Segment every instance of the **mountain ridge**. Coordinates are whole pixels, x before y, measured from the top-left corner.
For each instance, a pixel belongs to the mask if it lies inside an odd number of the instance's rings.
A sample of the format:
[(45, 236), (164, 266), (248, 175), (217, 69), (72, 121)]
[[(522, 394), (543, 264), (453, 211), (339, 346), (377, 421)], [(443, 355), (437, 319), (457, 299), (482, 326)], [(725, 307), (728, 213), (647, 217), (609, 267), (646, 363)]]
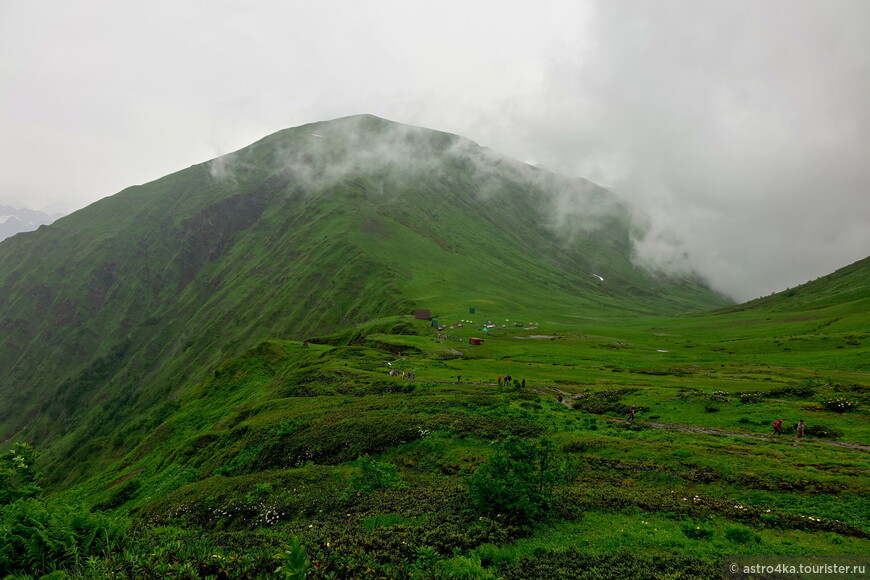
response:
[(50, 214), (43, 211), (34, 210), (26, 208), (14, 207), (6, 205), (0, 205), (0, 242), (19, 233), (23, 233), (35, 230), (42, 225), (47, 225), (66, 215), (63, 213), (55, 212)]
[[(551, 303), (582, 313), (677, 313), (727, 302), (698, 282), (652, 276), (631, 264), (632, 213), (626, 204), (589, 182), (569, 179), (501, 157), (455, 135), (397, 124), (371, 116), (356, 116), (279, 131), (233, 153), (121, 191), (32, 234), (0, 243), (0, 364), (9, 371), (0, 382), (0, 395), (9, 402), (0, 413), (0, 437), (19, 431), (37, 442), (79, 430), (85, 417), (126, 416), (135, 425), (137, 412), (161, 408), (227, 357), (237, 355), (269, 338), (302, 339), (420, 307), (441, 311), (469, 305), (517, 316), (538, 304)], [(156, 410), (138, 427), (146, 433), (162, 415)], [(106, 437), (95, 431), (68, 438), (71, 443)], [(86, 448), (70, 450), (69, 457), (83, 456)], [(38, 403), (45, 413), (30, 414)]]

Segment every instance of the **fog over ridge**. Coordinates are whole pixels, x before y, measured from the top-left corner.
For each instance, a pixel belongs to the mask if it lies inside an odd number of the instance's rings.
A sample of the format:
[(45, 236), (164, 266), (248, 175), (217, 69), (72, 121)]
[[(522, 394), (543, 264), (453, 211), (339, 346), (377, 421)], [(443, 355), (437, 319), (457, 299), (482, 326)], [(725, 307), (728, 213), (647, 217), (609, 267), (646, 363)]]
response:
[[(469, 174), (475, 186), (466, 192), (480, 200), (489, 200), (507, 194), (506, 188), (527, 187), (540, 211), (543, 224), (556, 234), (562, 245), (573, 245), (578, 234), (602, 231), (618, 222), (633, 235), (632, 243), (640, 242), (649, 229), (649, 217), (612, 193), (582, 178), (571, 178), (515, 160), (492, 149), (483, 147), (467, 138), (430, 129), (403, 124), (364, 114), (294, 128), (271, 135), (243, 150), (208, 161), (209, 175), (218, 183), (227, 182), (237, 186), (248, 172), (253, 172), (257, 167), (247, 160), (260, 147), (273, 149), (265, 168), (268, 173), (281, 174), (290, 180), (297, 192), (325, 192), (341, 182), (361, 175), (372, 176), (382, 174), (385, 180), (398, 176), (435, 174), (439, 179), (450, 181), (456, 167)], [(386, 206), (403, 193), (400, 189), (383, 187), (381, 182), (381, 189), (375, 192)], [(647, 269), (672, 274), (671, 264), (639, 261)], [(698, 272), (680, 271), (680, 275), (694, 275)]]
[(861, 0), (723, 1), (555, 0), (533, 9), (519, 2), (448, 2), (426, 7), (389, 0), (357, 5), (329, 0), (315, 5), (267, 0), (245, 8), (228, 2), (131, 5), (86, 0), (47, 8), (37, 3), (9, 2), (0, 5), (0, 183), (0, 204), (19, 198), (35, 209), (55, 202), (78, 208), (118, 191), (243, 147), (276, 129), (366, 112), (393, 120), (461, 135), (507, 156), (601, 185), (649, 216), (648, 235), (638, 246), (638, 259), (661, 266), (700, 269), (716, 288), (742, 300), (764, 295), (824, 275), (870, 254), (870, 165), (866, 161), (870, 129), (870, 4)]

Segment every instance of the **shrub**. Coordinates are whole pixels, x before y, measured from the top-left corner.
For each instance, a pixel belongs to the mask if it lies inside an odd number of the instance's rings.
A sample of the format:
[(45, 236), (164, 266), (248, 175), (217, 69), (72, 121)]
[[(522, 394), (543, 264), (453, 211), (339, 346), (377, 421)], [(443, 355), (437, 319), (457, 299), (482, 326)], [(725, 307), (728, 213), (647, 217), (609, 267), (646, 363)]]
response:
[(745, 404), (756, 403), (761, 402), (764, 396), (762, 392), (741, 392), (743, 393), (738, 393), (738, 397), (741, 403)]
[(709, 413), (716, 412), (720, 411), (720, 408), (709, 401), (707, 401), (704, 405), (704, 410)]
[(82, 504), (73, 504), (35, 499), (24, 499), (0, 508), (0, 576), (13, 573), (46, 574), (54, 570), (81, 566), (87, 557), (109, 552), (121, 539), (128, 526), (127, 520), (101, 513), (92, 513)]
[(586, 397), (575, 401), (573, 407), (577, 410), (584, 411), (595, 414), (604, 414), (610, 412), (621, 414), (626, 414), (628, 407), (620, 402), (613, 402), (590, 397)]
[(813, 387), (806, 384), (801, 385), (775, 388), (769, 391), (766, 396), (770, 398), (781, 397), (791, 397), (801, 399), (807, 399), (815, 395), (815, 391)]
[(808, 435), (821, 438), (838, 438), (843, 436), (844, 434), (841, 430), (822, 424), (814, 424), (805, 426), (805, 434)]
[(343, 496), (345, 498), (355, 495), (367, 494), (376, 490), (393, 488), (401, 486), (401, 476), (395, 465), (385, 462), (378, 462), (367, 455), (360, 458), (351, 464), (356, 468), (350, 477), (348, 483), (348, 487)]
[(688, 538), (698, 540), (707, 540), (711, 538), (713, 534), (713, 530), (703, 526), (689, 523), (681, 524), (681, 529)]
[(757, 543), (761, 543), (761, 537), (750, 529), (742, 526), (732, 526), (727, 528), (724, 533), (726, 539), (734, 543), (745, 544), (752, 542)]
[(841, 413), (849, 411), (857, 408), (857, 401), (850, 401), (841, 397), (839, 397), (834, 399), (823, 401), (822, 404), (827, 410)]
[(532, 442), (515, 437), (509, 437), (500, 444), (500, 453), (479, 467), (468, 480), (469, 492), (473, 503), (479, 511), (491, 515), (503, 514), (511, 520), (525, 522), (537, 520), (544, 516), (551, 506), (552, 493), (559, 478), (559, 470), (556, 462), (552, 443), (546, 440)]

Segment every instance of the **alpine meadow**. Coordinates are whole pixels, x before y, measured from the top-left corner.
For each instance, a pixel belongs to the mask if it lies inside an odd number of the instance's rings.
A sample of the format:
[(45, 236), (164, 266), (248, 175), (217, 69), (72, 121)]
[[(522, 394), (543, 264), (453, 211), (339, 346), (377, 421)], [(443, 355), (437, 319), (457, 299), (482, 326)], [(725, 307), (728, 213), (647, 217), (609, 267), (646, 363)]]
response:
[(642, 265), (633, 249), (649, 229), (644, 215), (604, 188), (511, 159), (455, 135), (361, 115), (285, 129), (233, 153), (122, 191), (47, 225), (0, 243), (0, 578), (409, 578), (413, 579), (720, 578), (724, 556), (838, 556), (861, 563), (870, 552), (870, 356), (870, 257), (797, 287), (739, 305), (711, 289), (700, 275), (658, 272)]

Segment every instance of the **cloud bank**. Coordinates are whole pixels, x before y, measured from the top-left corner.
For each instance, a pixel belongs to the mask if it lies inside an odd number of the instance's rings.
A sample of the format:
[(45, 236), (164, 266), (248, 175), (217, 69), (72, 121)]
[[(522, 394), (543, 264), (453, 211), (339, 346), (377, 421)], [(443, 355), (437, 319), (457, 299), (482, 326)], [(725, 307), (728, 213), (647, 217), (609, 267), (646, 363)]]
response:
[(870, 254), (870, 165), (866, 161), (870, 120), (870, 2), (793, 0), (699, 2), (688, 0), (554, 1), (533, 8), (523, 2), (446, 2), (430, 5), (385, 0), (368, 3), (263, 1), (246, 7), (228, 0), (170, 3), (164, 0), (138, 5), (91, 0), (52, 6), (14, 0), (0, 5), (0, 201), (25, 200), (34, 208), (57, 202), (79, 207), (120, 190), (240, 148), (278, 129), (363, 113), (462, 135), (514, 158), (603, 185), (649, 216), (649, 231), (636, 247), (639, 261), (674, 268), (696, 267), (720, 290), (742, 300), (780, 290), (830, 272)]

